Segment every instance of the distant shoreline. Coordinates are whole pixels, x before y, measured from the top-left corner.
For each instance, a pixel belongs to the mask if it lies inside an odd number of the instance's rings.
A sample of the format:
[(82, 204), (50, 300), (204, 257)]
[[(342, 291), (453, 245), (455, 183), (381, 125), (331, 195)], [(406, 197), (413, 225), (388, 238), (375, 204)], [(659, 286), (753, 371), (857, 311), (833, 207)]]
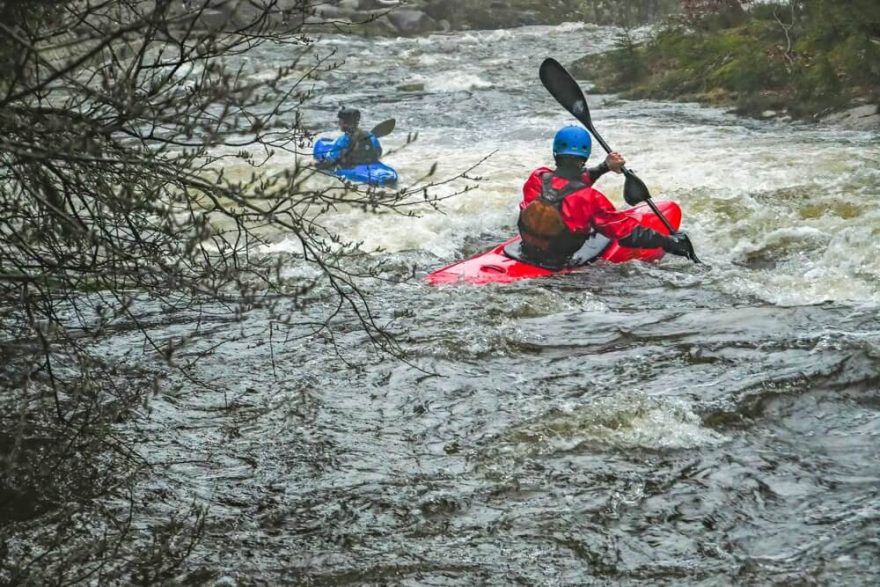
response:
[(544, 0), (326, 0), (312, 6), (306, 11), (288, 11), (283, 18), (285, 23), (296, 22), (308, 32), (338, 32), (366, 36), (405, 36), (412, 37), (439, 32), (506, 29), (534, 25), (557, 25), (566, 22), (583, 22), (600, 25), (637, 26), (659, 22), (677, 9), (679, 0), (557, 0), (551, 3)]

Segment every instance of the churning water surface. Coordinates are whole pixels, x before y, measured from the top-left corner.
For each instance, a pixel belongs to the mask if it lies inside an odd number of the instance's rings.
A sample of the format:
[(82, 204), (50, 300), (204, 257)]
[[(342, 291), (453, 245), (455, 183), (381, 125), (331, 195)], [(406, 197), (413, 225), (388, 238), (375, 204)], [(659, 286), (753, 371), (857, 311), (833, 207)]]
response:
[[(243, 331), (254, 336), (222, 346), (203, 363), (203, 377), (226, 392), (184, 387), (160, 396), (125, 434), (159, 465), (142, 482), (135, 525), (146, 528), (195, 503), (209, 506), (203, 539), (180, 572), (244, 583), (447, 585), (506, 584), (875, 584), (880, 578), (880, 325), (876, 314), (880, 305), (880, 135), (785, 122), (743, 120), (717, 109), (588, 95), (595, 125), (647, 183), (656, 199), (676, 199), (684, 209), (683, 223), (706, 266), (671, 257), (656, 264), (598, 265), (581, 274), (502, 286), (429, 287), (423, 274), (511, 236), (522, 182), (533, 168), (550, 162), (550, 142), (557, 127), (574, 122), (538, 82), (538, 65), (548, 55), (565, 62), (612, 45), (616, 30), (574, 24), (501, 31), (452, 33), (416, 39), (323, 38), (314, 51), (336, 50), (346, 63), (314, 84), (319, 95), (304, 114), (311, 127), (332, 129), (340, 103), (361, 108), (367, 125), (395, 116), (398, 129), (383, 141), (404, 181), (423, 175), (437, 161), (439, 177), (450, 176), (491, 155), (477, 171), (479, 187), (415, 218), (337, 210), (326, 219), (388, 263), (390, 281), (364, 283), (378, 317), (395, 329), (411, 363), (380, 355), (358, 329), (340, 331), (335, 342), (358, 367), (339, 367), (331, 340), (272, 340), (258, 315), (241, 325), (218, 324), (210, 344)], [(621, 204), (622, 178), (609, 174), (596, 186)], [(266, 50), (257, 57), (269, 64), (284, 57)], [(278, 157), (270, 173), (292, 164), (292, 157)], [(402, 149), (406, 133), (418, 131), (419, 139)], [(276, 254), (294, 245), (280, 234)], [(160, 340), (187, 323), (157, 331)]]

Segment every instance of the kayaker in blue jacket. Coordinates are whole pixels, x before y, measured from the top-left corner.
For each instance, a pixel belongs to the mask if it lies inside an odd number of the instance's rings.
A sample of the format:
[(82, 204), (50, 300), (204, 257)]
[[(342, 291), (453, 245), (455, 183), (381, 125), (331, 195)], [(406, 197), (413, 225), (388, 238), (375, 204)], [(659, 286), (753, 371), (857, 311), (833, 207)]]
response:
[(324, 159), (316, 163), (317, 167), (322, 169), (339, 168), (350, 168), (359, 165), (369, 164), (378, 162), (382, 154), (382, 148), (378, 138), (371, 133), (361, 130), (359, 126), (361, 115), (360, 110), (342, 107), (338, 114), (338, 124), (344, 134), (335, 141)]

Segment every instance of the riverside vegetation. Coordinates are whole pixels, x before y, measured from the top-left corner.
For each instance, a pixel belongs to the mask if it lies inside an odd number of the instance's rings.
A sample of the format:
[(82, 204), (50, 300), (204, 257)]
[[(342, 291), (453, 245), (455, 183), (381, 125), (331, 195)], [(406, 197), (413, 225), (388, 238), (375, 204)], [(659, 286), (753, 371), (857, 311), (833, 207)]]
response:
[(573, 67), (579, 77), (594, 81), (596, 91), (622, 94), (626, 98), (675, 99), (733, 106), (738, 113), (753, 116), (787, 115), (797, 119), (818, 119), (848, 108), (864, 121), (863, 126), (877, 126), (876, 105), (880, 100), (880, 4), (870, 0), (856, 0), (844, 3), (827, 0), (796, 1), (750, 5), (734, 0), (726, 2), (703, 3), (689, 10), (686, 2), (682, 14), (661, 26), (644, 42), (637, 42), (629, 30), (621, 34), (613, 51), (600, 56), (582, 57)]

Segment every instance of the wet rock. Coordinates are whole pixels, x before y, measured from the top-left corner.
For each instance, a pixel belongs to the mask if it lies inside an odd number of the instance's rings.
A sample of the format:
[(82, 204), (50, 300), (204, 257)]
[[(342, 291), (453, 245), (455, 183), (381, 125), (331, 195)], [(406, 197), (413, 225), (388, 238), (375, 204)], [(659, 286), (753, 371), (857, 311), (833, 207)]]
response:
[(364, 13), (367, 17), (362, 21), (358, 21), (361, 22), (368, 21), (367, 24), (363, 25), (364, 29), (368, 34), (381, 35), (396, 35), (398, 32), (395, 26), (386, 14), (382, 13), (378, 15), (374, 13)]
[(303, 24), (307, 15), (302, 9), (301, 0), (216, 0), (210, 7), (199, 14), (200, 3), (184, 0), (180, 5), (172, 4), (172, 11), (179, 13), (190, 13), (198, 19), (198, 24), (203, 28), (218, 30), (236, 30), (248, 27), (258, 23), (268, 23), (269, 27), (274, 30), (295, 29)]
[(359, 10), (379, 10), (383, 9), (385, 10), (399, 6), (400, 4), (399, 0), (359, 0)]
[(862, 104), (850, 108), (842, 112), (832, 114), (823, 118), (823, 122), (838, 125), (849, 129), (858, 130), (875, 130), (880, 129), (880, 112), (877, 104)]
[(387, 15), (390, 21), (401, 34), (406, 35), (413, 35), (436, 30), (437, 26), (435, 20), (422, 11), (409, 9), (401, 9), (397, 10), (393, 10)]
[(325, 3), (323, 4), (319, 4), (314, 7), (314, 16), (326, 20), (343, 18), (346, 13), (346, 11), (337, 6), (331, 4)]
[[(232, 30), (246, 26), (257, 19), (263, 9), (270, 8), (268, 25), (275, 30), (292, 29), (304, 23), (321, 28), (322, 21), (348, 22), (355, 23), (350, 32), (357, 34), (403, 35), (410, 36), (440, 31), (471, 29), (495, 29), (537, 24), (557, 24), (564, 21), (586, 19), (595, 22), (610, 0), (512, 0), (321, 0), (304, 11), (302, 0), (216, 0), (197, 18), (194, 9), (196, 1), (173, 2), (173, 10), (193, 13), (200, 27), (218, 30)], [(376, 22), (387, 14), (388, 20)]]
[(229, 25), (230, 18), (228, 13), (222, 10), (206, 9), (202, 11), (197, 20), (197, 24), (200, 28), (211, 31), (220, 31), (226, 29)]
[[(195, 23), (195, 27), (202, 30), (221, 31), (230, 28), (231, 16), (234, 12), (234, 7), (230, 6), (229, 2), (219, 1), (212, 4), (206, 8), (202, 8), (201, 3), (196, 3), (190, 0), (184, 0), (178, 3), (171, 3), (169, 7), (169, 15), (181, 19), (181, 23), (189, 19)], [(155, 2), (149, 2), (144, 5), (151, 10), (155, 8)]]
[(542, 20), (538, 12), (536, 11), (526, 11), (520, 12), (517, 16), (517, 24), (520, 26), (527, 26), (540, 24)]
[(202, 4), (198, 2), (185, 0), (179, 4), (172, 4), (172, 13), (191, 14), (200, 28), (211, 30), (235, 30), (248, 27), (260, 21), (264, 16), (264, 12), (268, 9), (271, 22), (276, 25), (281, 25), (286, 19), (285, 11), (292, 12), (296, 5), (296, 0), (280, 0), (274, 4), (266, 4), (259, 2), (247, 2), (240, 0), (218, 0), (211, 3), (209, 8), (201, 10)]

